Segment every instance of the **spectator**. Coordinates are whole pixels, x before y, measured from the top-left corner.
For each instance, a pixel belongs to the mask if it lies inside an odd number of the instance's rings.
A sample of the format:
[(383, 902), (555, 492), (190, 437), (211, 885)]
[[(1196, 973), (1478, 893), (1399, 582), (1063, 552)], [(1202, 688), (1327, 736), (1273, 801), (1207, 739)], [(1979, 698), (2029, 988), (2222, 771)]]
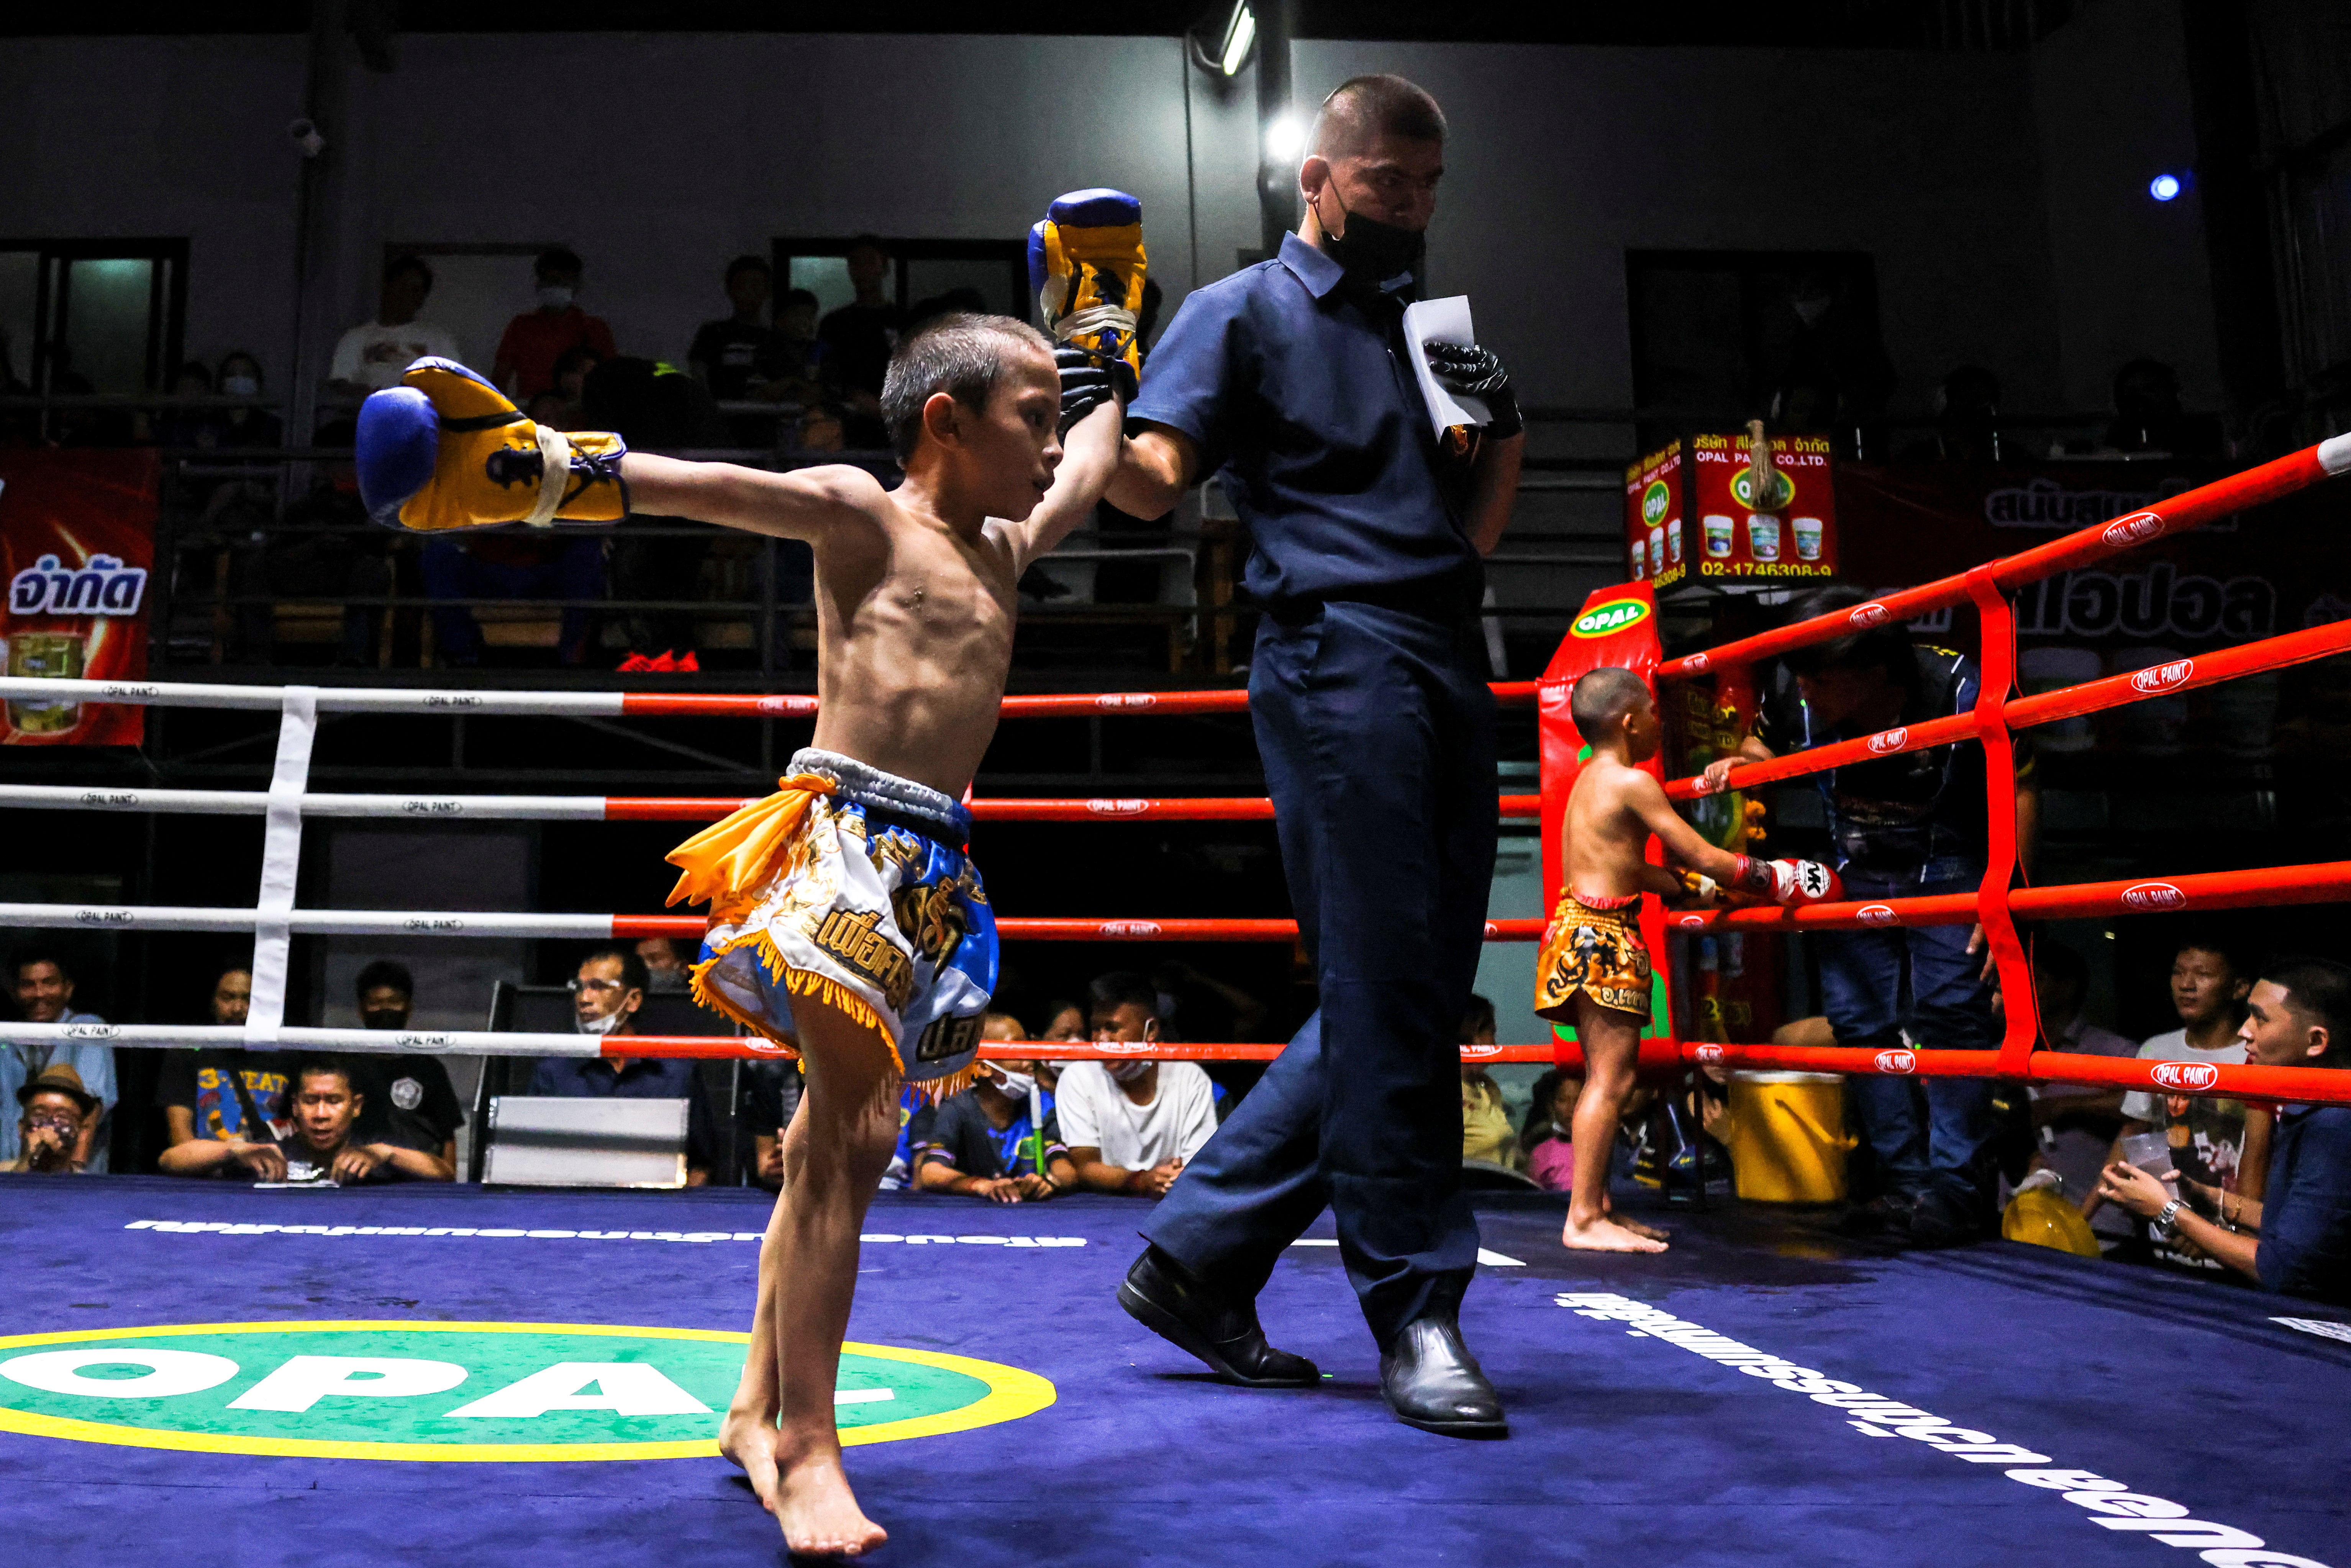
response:
[(357, 399), (397, 384), (407, 367), (419, 358), (430, 356), (457, 361), (462, 359), (455, 339), (445, 329), (417, 319), (435, 281), (431, 267), (419, 256), (405, 254), (392, 258), (384, 268), (375, 319), (349, 328), (338, 340), (329, 368), (329, 389), (345, 398)]
[(1956, 367), (1943, 378), (1935, 396), (1936, 423), (1931, 433), (1902, 453), (1905, 461), (1991, 464), (2001, 460), (2000, 407), (2002, 389), (1995, 373), (1979, 365), (1967, 364)]
[[(2265, 1200), (2230, 1194), (2181, 1174), (2177, 1195), (2149, 1173), (2118, 1158), (2104, 1173), (2100, 1194), (2149, 1221), (2154, 1231), (2185, 1243), (2272, 1291), (2351, 1307), (2351, 1105), (2281, 1106), (2272, 1169), (2273, 1196)], [(2240, 1038), (2252, 1062), (2259, 1066), (2342, 1069), (2351, 1065), (2351, 967), (2325, 959), (2293, 958), (2272, 963), (2251, 990)], [(2209, 1215), (2189, 1206), (2195, 1201), (2211, 1207)]]
[(1046, 1014), (1050, 1021), (1039, 1039), (1047, 1041), (1081, 1041), (1092, 1038), (1086, 1008), (1074, 1001), (1056, 1000), (1048, 1004)]
[[(246, 1173), (261, 1179), (277, 1179), (285, 1166), (278, 1143), (292, 1135), (289, 1080), (277, 1055), (229, 1048), (170, 1053), (158, 1077), (157, 1103), (164, 1111), (168, 1147), (158, 1157), (158, 1170), (166, 1175), (220, 1176)], [(241, 1027), (248, 1020), (251, 973), (240, 966), (221, 974), (209, 1000), (211, 1022), (223, 1027)]]
[[(220, 417), (221, 444), (227, 447), (277, 448), (283, 444), (283, 423), (275, 413), (249, 403), (228, 408)], [(264, 394), (265, 380), (261, 363), (255, 355), (240, 350), (228, 353), (221, 361), (217, 381), (218, 391), (224, 396), (258, 400)]]
[[(780, 402), (793, 387), (800, 356), (783, 333), (765, 320), (774, 282), (768, 263), (755, 255), (737, 256), (726, 268), (723, 284), (733, 310), (729, 318), (705, 322), (698, 329), (688, 352), (688, 371), (716, 400)], [(726, 429), (731, 445), (770, 449), (778, 444), (776, 419), (753, 414), (729, 417)]]
[[(2036, 1164), (2059, 1174), (2064, 1197), (2077, 1206), (2085, 1205), (2094, 1193), (2121, 1124), (2124, 1092), (2052, 1082), (2031, 1086), (2031, 1118), (2037, 1145)], [(2087, 997), (2088, 969), (2078, 950), (2045, 936), (2036, 941), (2032, 960), (2045, 1048), (2059, 1052), (2124, 1057), (2135, 1055), (2137, 1048), (2126, 1038), (2083, 1020), (2082, 1010)], [(2107, 1219), (2117, 1239), (2128, 1233), (2128, 1223), (2110, 1215)]]
[(1545, 1189), (1567, 1194), (1573, 1187), (1573, 1116), (1584, 1084), (1582, 1075), (1553, 1068), (1537, 1080), (1520, 1142), (1527, 1156), (1527, 1171), (1531, 1179)]
[(16, 1173), (57, 1174), (87, 1174), (87, 1167), (78, 1152), (100, 1109), (98, 1100), (85, 1090), (78, 1073), (69, 1065), (61, 1064), (45, 1069), (16, 1092), (22, 1111), (16, 1126), (19, 1155), (0, 1169)]
[(2116, 371), (2112, 387), (2116, 417), (2103, 434), (2105, 451), (2178, 457), (2219, 458), (2223, 453), (2222, 425), (2217, 416), (2190, 414), (2184, 410), (2177, 371), (2166, 362), (2140, 358), (2126, 363)]
[[(61, 1040), (48, 1044), (17, 1043), (0, 1050), (0, 1092), (12, 1098), (44, 1070), (61, 1065), (73, 1067), (86, 1091), (99, 1102), (99, 1113), (86, 1123), (75, 1156), (90, 1174), (104, 1174), (109, 1168), (108, 1135), (118, 1092), (112, 1047), (99, 1042)], [(96, 1014), (74, 1010), (75, 981), (57, 954), (44, 947), (20, 948), (11, 958), (9, 976), (19, 1019), (34, 1024), (98, 1024), (106, 1021)], [(23, 1152), (15, 1124), (0, 1118), (0, 1162), (16, 1160)]]
[[(535, 1068), (528, 1092), (535, 1096), (684, 1100), (687, 1107), (687, 1186), (701, 1186), (708, 1183), (715, 1145), (708, 1112), (691, 1060), (606, 1056), (592, 1058), (543, 1058)], [(651, 982), (644, 962), (632, 949), (616, 945), (597, 948), (581, 960), (569, 987), (575, 997), (575, 1021), (580, 1032), (619, 1041), (636, 1032), (635, 1020)]]
[(589, 378), (611, 358), (586, 345), (579, 345), (564, 350), (556, 361), (553, 385), (549, 390), (560, 400), (567, 423), (560, 428), (580, 428), (584, 423), (585, 385)]
[[(206, 408), (175, 407), (162, 410), (152, 419), (152, 433), (156, 444), (166, 447), (214, 447), (221, 444), (221, 423), (216, 410)], [(173, 397), (193, 399), (210, 396), (215, 390), (211, 370), (201, 361), (192, 361), (182, 363), (174, 372), (170, 391)]]
[(300, 1060), (290, 1075), (294, 1087), (292, 1134), (278, 1149), (284, 1166), (281, 1175), (262, 1179), (303, 1184), (356, 1185), (366, 1182), (410, 1180), (444, 1182), (454, 1180), (454, 1163), (439, 1155), (391, 1141), (368, 1141), (358, 1130), (366, 1103), (352, 1070), (338, 1058), (315, 1057)]
[[(1894, 754), (1815, 774), (1847, 897), (1865, 900), (1973, 892), (1983, 877), (1988, 838), (1980, 748), (1973, 742)], [(1880, 1229), (1926, 1246), (1949, 1245), (1991, 1233), (1997, 1221), (1993, 1200), (1993, 1080), (1859, 1075), (1851, 1082), (1851, 1098), (1884, 1187), (1853, 1217), (1857, 1228)], [(1706, 776), (1718, 786), (1731, 765), (1974, 711), (1980, 678), (1975, 660), (1951, 650), (1914, 644), (1904, 626), (1892, 623), (1788, 653), (1740, 755), (1708, 763)], [(1916, 927), (1813, 934), (1825, 1011), (1841, 1047), (1895, 1048), (1910, 1040), (1933, 1049), (1991, 1050), (1998, 1042), (1992, 1010), (1992, 958), (1980, 927)], [(2029, 862), (2039, 808), (2028, 741), (2016, 740), (2018, 860)], [(1788, 613), (1791, 622), (1849, 611), (1867, 601), (1858, 590), (1834, 586), (1801, 594)]]
[(823, 379), (827, 347), (818, 335), (819, 299), (810, 289), (795, 287), (788, 290), (779, 301), (776, 314), (776, 329), (784, 348), (785, 361), (778, 379), (769, 382), (768, 392), (787, 400), (812, 405), (824, 400)]
[[(974, 1085), (941, 1103), (914, 1153), (914, 1183), (921, 1190), (976, 1197), (999, 1204), (1047, 1199), (1077, 1184), (1077, 1173), (1061, 1141), (1052, 1100), (1039, 1084), (1030, 1061), (984, 1061)], [(1021, 1023), (1010, 1015), (990, 1011), (983, 1019), (982, 1040), (1015, 1040), (1026, 1038)], [(1043, 1119), (1041, 1135), (1032, 1114), (1032, 1092)]]
[[(783, 1139), (804, 1091), (804, 1078), (797, 1062), (762, 1060), (744, 1063), (742, 1078), (743, 1102), (738, 1113), (741, 1124), (752, 1133), (753, 1145), (750, 1166), (755, 1183), (772, 1191), (779, 1190), (784, 1180)], [(902, 1142), (905, 1118), (902, 1114)]]
[(689, 959), (680, 952), (679, 945), (670, 938), (650, 937), (636, 942), (635, 952), (645, 964), (649, 978), (648, 989), (649, 995), (686, 994), (690, 991)]
[(557, 363), (566, 350), (579, 346), (592, 350), (602, 361), (618, 357), (611, 334), (605, 320), (584, 312), (577, 303), (584, 270), (580, 258), (568, 247), (554, 246), (538, 254), (534, 266), (537, 291), (536, 309), (515, 316), (505, 329), (496, 353), (490, 380), (521, 402), (557, 385)]
[[(1483, 1064), (1463, 1061), (1460, 1066), (1463, 1127), (1462, 1158), (1517, 1170), (1524, 1169), (1525, 1157), (1510, 1124), (1502, 1090)], [(1461, 1025), (1460, 1040), (1463, 1046), (1496, 1044), (1496, 1012), (1490, 998), (1473, 994)]]
[[(2137, 1049), (2137, 1059), (2238, 1064), (2247, 1060), (2240, 1030), (2252, 985), (2242, 964), (2212, 934), (2198, 933), (2186, 936), (2176, 949), (2169, 979), (2171, 1000), (2183, 1028), (2151, 1037)], [(2133, 1090), (2119, 1103), (2120, 1132), (2107, 1156), (2109, 1164), (2123, 1157), (2119, 1137), (2160, 1131), (2166, 1134), (2173, 1164), (2186, 1180), (2245, 1197), (2262, 1197), (2261, 1190), (2245, 1191), (2241, 1180), (2248, 1113), (2244, 1102), (2224, 1097), (2170, 1096)], [(2213, 1261), (2168, 1238), (2149, 1238), (2155, 1260), (2173, 1266), (2210, 1270)], [(2082, 1200), (2085, 1214), (2096, 1224), (2102, 1203), (2095, 1192)]]
[(893, 280), (892, 258), (878, 237), (865, 235), (852, 243), (844, 259), (855, 295), (853, 301), (826, 315), (818, 329), (831, 382), (842, 405), (844, 434), (851, 448), (880, 451), (890, 444), (881, 416), (879, 396), (887, 365), (905, 326), (905, 313), (884, 286)]
[[(434, 1179), (454, 1179), (456, 1133), (466, 1119), (444, 1064), (437, 1056), (417, 1053), (364, 1057), (352, 1064), (352, 1083), (363, 1103), (358, 1135), (365, 1144), (389, 1144), (434, 1155), (453, 1175)], [(355, 981), (355, 994), (363, 1027), (372, 1030), (398, 1030), (409, 1028), (414, 992), (412, 972), (397, 961), (380, 959), (364, 966)]]
[[(1133, 1061), (1071, 1062), (1061, 1073), (1057, 1105), (1061, 1131), (1080, 1183), (1092, 1190), (1162, 1197), (1216, 1130), (1213, 1088), (1204, 1071), (1194, 1063)], [(1102, 976), (1090, 988), (1092, 1033), (1096, 1042), (1157, 1042), (1160, 1038), (1155, 990), (1141, 975), (1121, 972)]]

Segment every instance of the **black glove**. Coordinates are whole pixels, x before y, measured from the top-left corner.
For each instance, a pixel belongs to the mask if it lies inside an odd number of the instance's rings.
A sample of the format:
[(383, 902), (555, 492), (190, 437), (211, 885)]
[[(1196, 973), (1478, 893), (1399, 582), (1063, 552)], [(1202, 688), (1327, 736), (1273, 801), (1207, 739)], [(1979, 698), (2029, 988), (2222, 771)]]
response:
[(1086, 350), (1064, 344), (1054, 352), (1061, 382), (1060, 432), (1064, 434), (1104, 402), (1115, 396), (1130, 405), (1136, 393), (1136, 379), (1133, 369), (1123, 358), (1105, 361)]
[(1491, 351), (1477, 345), (1463, 345), (1431, 340), (1423, 343), (1432, 373), (1437, 381), (1454, 394), (1478, 397), (1486, 402), (1491, 418), (1486, 432), (1499, 439), (1519, 435), (1524, 428), (1507, 370)]

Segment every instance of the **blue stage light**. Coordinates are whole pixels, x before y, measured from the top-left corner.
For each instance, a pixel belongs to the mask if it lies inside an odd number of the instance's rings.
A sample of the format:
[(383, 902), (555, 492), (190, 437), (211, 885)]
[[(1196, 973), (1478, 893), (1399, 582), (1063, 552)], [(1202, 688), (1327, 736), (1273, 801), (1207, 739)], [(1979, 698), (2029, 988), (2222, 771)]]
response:
[(2184, 183), (2180, 176), (2170, 172), (2164, 172), (2156, 176), (2148, 184), (2148, 193), (2152, 199), (2159, 203), (2168, 203), (2176, 199), (2184, 188)]

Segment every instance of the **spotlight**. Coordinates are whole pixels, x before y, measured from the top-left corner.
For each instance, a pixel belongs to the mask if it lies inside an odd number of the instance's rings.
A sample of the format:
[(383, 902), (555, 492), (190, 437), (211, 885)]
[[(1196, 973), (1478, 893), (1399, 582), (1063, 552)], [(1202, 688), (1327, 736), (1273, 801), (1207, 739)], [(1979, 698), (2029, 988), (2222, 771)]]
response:
[(1303, 128), (1295, 114), (1283, 114), (1268, 125), (1265, 136), (1265, 149), (1268, 159), (1276, 163), (1287, 163), (1295, 161), (1302, 151), (1304, 137)]
[[(1258, 34), (1258, 21), (1247, 0), (1236, 0), (1218, 26), (1211, 23), (1195, 30), (1188, 36), (1194, 59), (1202, 68), (1228, 79), (1236, 75), (1249, 63)], [(1210, 34), (1217, 40), (1211, 51), (1203, 34)]]
[(2148, 193), (2155, 202), (2167, 204), (2178, 198), (2187, 187), (2184, 176), (2168, 172), (2158, 174), (2148, 184)]

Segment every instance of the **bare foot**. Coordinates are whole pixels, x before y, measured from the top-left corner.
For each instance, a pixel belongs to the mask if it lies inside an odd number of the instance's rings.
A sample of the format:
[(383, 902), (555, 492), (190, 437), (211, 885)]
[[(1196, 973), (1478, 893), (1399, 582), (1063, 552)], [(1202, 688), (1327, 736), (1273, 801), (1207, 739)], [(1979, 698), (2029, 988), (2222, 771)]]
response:
[(775, 1485), (773, 1510), (782, 1528), (788, 1550), (794, 1553), (821, 1557), (855, 1557), (885, 1542), (887, 1533), (863, 1515), (850, 1488), (837, 1453), (815, 1456), (782, 1470)]
[(1603, 1218), (1637, 1236), (1662, 1242), (1669, 1241), (1670, 1233), (1638, 1221), (1627, 1218), (1612, 1210), (1604, 1213)]
[(774, 1418), (730, 1408), (723, 1421), (718, 1441), (722, 1456), (742, 1469), (763, 1508), (774, 1512), (778, 1475), (777, 1447), (778, 1433)]
[(1660, 1253), (1668, 1249), (1667, 1242), (1645, 1227), (1637, 1230), (1604, 1216), (1581, 1227), (1571, 1218), (1563, 1228), (1561, 1243), (1570, 1249), (1635, 1253)]

